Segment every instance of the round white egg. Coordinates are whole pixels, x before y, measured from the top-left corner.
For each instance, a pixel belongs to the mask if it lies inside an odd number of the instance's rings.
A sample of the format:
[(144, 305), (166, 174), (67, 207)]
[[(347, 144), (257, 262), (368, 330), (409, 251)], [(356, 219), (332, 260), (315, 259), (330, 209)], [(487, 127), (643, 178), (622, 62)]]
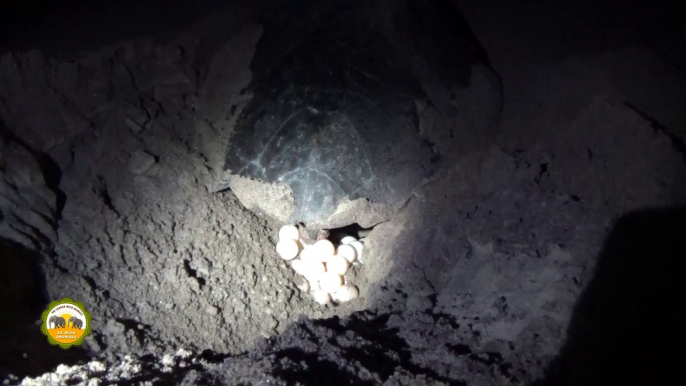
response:
[(351, 263), (357, 260), (357, 250), (351, 245), (340, 245), (337, 250), (337, 255), (339, 255), (343, 257), (350, 263)]
[(347, 245), (357, 240), (355, 237), (351, 236), (344, 236), (341, 240), (340, 244), (341, 243), (343, 245)]
[(340, 302), (347, 302), (356, 298), (359, 296), (359, 291), (356, 286), (348, 285), (344, 285), (337, 291), (332, 295), (333, 300)]
[(335, 254), (335, 247), (331, 241), (324, 239), (322, 240), (318, 240), (313, 246), (316, 250), (321, 260), (324, 261), (329, 258)]
[(303, 292), (309, 292), (310, 290), (310, 284), (308, 280), (304, 278), (303, 277), (298, 285), (298, 288)]
[(279, 240), (294, 240), (298, 241), (300, 239), (300, 235), (298, 230), (296, 226), (292, 225), (284, 225), (286, 226), (281, 227), (279, 231)]
[(314, 300), (320, 305), (324, 305), (330, 302), (331, 298), (330, 294), (324, 291), (320, 290), (315, 290), (313, 293)]
[(349, 244), (349, 245), (356, 249), (357, 255), (357, 260), (360, 261), (362, 260), (364, 245), (362, 242), (358, 241), (355, 241)]
[(332, 293), (336, 291), (343, 286), (343, 278), (341, 275), (334, 272), (327, 272), (320, 277), (320, 286), (322, 290), (328, 293)]
[(300, 247), (299, 243), (295, 240), (289, 239), (285, 239), (278, 242), (276, 246), (276, 250), (279, 255), (285, 260), (292, 260), (297, 256), (300, 251)]
[(318, 280), (325, 274), (326, 270), (324, 264), (320, 262), (314, 261), (306, 261), (305, 272), (303, 275), (311, 282)]
[(326, 268), (327, 272), (332, 272), (336, 273), (340, 275), (345, 275), (349, 267), (349, 261), (344, 257), (339, 255), (335, 255), (326, 261)]
[(307, 268), (307, 264), (305, 261), (298, 259), (294, 259), (296, 260), (292, 260), (291, 265), (292, 268), (296, 273), (304, 276), (306, 272)]
[(310, 292), (315, 292), (313, 291), (321, 290), (321, 288), (318, 280), (316, 281), (309, 281), (310, 285)]
[(311, 246), (304, 246), (304, 247), (300, 254), (300, 258), (305, 261), (320, 261), (320, 260), (318, 256), (317, 250), (310, 245)]

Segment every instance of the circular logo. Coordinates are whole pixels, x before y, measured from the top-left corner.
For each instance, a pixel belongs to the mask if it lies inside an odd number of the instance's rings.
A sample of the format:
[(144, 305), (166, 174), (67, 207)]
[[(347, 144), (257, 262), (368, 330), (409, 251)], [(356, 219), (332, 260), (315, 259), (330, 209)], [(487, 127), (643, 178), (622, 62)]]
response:
[(85, 309), (83, 303), (74, 301), (68, 297), (61, 300), (52, 302), (42, 314), (42, 323), (41, 330), (47, 337), (50, 344), (59, 346), (65, 349), (82, 344), (85, 337), (91, 334), (91, 329), (90, 324), (91, 320), (91, 316)]

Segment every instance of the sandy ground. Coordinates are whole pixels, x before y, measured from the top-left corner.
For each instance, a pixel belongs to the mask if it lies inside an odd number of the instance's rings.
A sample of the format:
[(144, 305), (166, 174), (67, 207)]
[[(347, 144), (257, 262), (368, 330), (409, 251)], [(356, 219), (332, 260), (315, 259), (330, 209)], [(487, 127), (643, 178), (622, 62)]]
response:
[[(24, 384), (48, 384), (70, 380), (109, 383), (140, 382), (266, 384), (416, 384), (501, 385), (524, 384), (608, 384), (619, 380), (613, 370), (623, 368), (625, 378), (655, 383), (674, 369), (668, 360), (654, 362), (627, 354), (634, 347), (661, 353), (680, 343), (669, 335), (680, 320), (670, 305), (680, 288), (675, 273), (684, 265), (669, 258), (686, 255), (677, 237), (685, 229), (683, 212), (668, 209), (686, 205), (686, 93), (686, 79), (676, 63), (624, 25), (588, 27), (574, 21), (572, 9), (534, 7), (533, 2), (504, 8), (490, 2), (458, 2), (503, 82), (505, 102), (499, 134), (487, 148), (462, 158), (446, 178), (424, 187), (395, 218), (376, 227), (369, 237), (364, 266), (357, 273), (363, 297), (342, 307), (318, 307), (296, 288), (292, 271), (275, 254), (276, 229), (245, 209), (230, 191), (217, 191), (212, 164), (214, 139), (225, 129), (215, 124), (221, 116), (229, 126), (244, 102), (236, 92), (250, 80), (247, 68), (259, 30), (249, 17), (214, 15), (222, 27), (207, 38), (212, 22), (201, 23), (182, 36), (160, 40), (141, 38), (85, 53), (70, 61), (33, 51), (5, 54), (0, 61), (0, 113), (7, 138), (34, 154), (42, 154), (60, 169), (57, 180), (42, 167), (44, 186), (58, 197), (54, 220), (57, 237), (37, 240), (38, 245), (54, 243), (54, 249), (33, 258), (45, 274), (35, 276), (50, 298), (72, 297), (86, 303), (97, 327), (83, 350), (67, 359), (59, 348), (45, 347), (35, 323), (2, 350), (3, 372), (39, 377)], [(212, 58), (227, 63), (227, 90), (221, 105), (203, 104)], [(4, 256), (30, 256), (31, 236), (24, 247), (3, 248)], [(643, 315), (657, 313), (671, 322), (665, 326)], [(631, 336), (634, 330), (651, 331), (654, 340)], [(2, 258), (23, 268), (22, 258)], [(97, 361), (83, 365), (87, 354)]]

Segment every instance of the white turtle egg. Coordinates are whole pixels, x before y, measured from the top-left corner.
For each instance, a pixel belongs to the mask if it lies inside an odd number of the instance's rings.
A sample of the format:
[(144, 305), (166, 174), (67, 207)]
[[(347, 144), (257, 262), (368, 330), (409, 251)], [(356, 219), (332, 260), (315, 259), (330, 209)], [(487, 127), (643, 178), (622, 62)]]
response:
[(298, 259), (291, 261), (291, 266), (295, 272), (299, 274), (304, 276), (307, 271), (307, 264), (305, 261)]
[(311, 282), (315, 281), (321, 278), (325, 274), (326, 270), (324, 264), (320, 262), (314, 261), (306, 261), (306, 266), (304, 276)]
[(364, 244), (363, 243), (359, 241), (355, 241), (350, 244), (349, 245), (355, 248), (355, 249), (357, 253), (357, 260), (360, 261), (362, 260), (362, 256), (363, 256), (362, 252), (364, 248)]
[(279, 255), (285, 260), (292, 260), (297, 256), (300, 251), (300, 247), (299, 243), (295, 240), (289, 239), (285, 239), (278, 242), (276, 246), (276, 250)]
[(328, 293), (332, 293), (337, 291), (338, 289), (342, 287), (343, 283), (343, 278), (340, 274), (333, 272), (327, 272), (321, 276), (320, 281), (320, 286), (322, 290)]
[(331, 300), (331, 298), (330, 294), (324, 291), (320, 290), (315, 290), (313, 293), (314, 300), (319, 304), (322, 305), (328, 304)]
[(340, 245), (337, 251), (337, 255), (339, 255), (343, 257), (350, 263), (351, 263), (357, 260), (357, 250), (351, 245)]
[(344, 236), (341, 240), (340, 244), (341, 243), (343, 245), (347, 245), (357, 240), (355, 237), (351, 236)]
[(335, 255), (326, 261), (326, 266), (327, 272), (332, 272), (336, 273), (340, 275), (345, 275), (349, 267), (349, 261), (343, 256)]
[(296, 286), (303, 292), (309, 292), (310, 290), (310, 284), (308, 280), (304, 278), (301, 278), (301, 280), (299, 284)]
[(321, 289), (318, 279), (317, 281), (309, 281), (310, 285), (310, 291), (313, 292), (318, 290), (322, 290)]
[(316, 250), (317, 254), (319, 255), (320, 261), (325, 261), (329, 258), (335, 254), (335, 247), (332, 242), (326, 239), (318, 240), (313, 246)]
[(305, 261), (319, 261), (317, 250), (311, 246), (305, 246), (301, 252), (300, 254), (300, 258)]
[(281, 227), (279, 231), (279, 240), (294, 240), (298, 241), (300, 239), (300, 235), (298, 230), (296, 226), (292, 225), (284, 225), (286, 226)]
[(337, 291), (332, 295), (333, 300), (343, 303), (343, 302), (347, 302), (356, 298), (359, 296), (359, 291), (356, 286), (348, 285), (344, 285)]

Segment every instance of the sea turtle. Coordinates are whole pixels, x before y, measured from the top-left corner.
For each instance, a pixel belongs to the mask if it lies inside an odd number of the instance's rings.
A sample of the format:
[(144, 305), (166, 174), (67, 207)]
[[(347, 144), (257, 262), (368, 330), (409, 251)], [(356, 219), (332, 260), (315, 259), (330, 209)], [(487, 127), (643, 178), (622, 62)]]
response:
[[(468, 116), (483, 99), (495, 106), (500, 103), (499, 85), (466, 28), (455, 27), (464, 24), (454, 9), (444, 10), (446, 1), (388, 0), (289, 1), (264, 19), (263, 31), (251, 63), (252, 81), (244, 92), (252, 97), (241, 113), (230, 137), (224, 167), (227, 183), (248, 208), (284, 223), (306, 223), (308, 230), (340, 227), (356, 222), (366, 227), (385, 219), (411, 196), (414, 190), (453, 163), (457, 154), (470, 150), (476, 139), (484, 136), (479, 115)], [(473, 83), (475, 65), (487, 76), (482, 84)], [(459, 103), (465, 103), (465, 113), (461, 116)], [(500, 110), (490, 109), (486, 115), (496, 115)]]

